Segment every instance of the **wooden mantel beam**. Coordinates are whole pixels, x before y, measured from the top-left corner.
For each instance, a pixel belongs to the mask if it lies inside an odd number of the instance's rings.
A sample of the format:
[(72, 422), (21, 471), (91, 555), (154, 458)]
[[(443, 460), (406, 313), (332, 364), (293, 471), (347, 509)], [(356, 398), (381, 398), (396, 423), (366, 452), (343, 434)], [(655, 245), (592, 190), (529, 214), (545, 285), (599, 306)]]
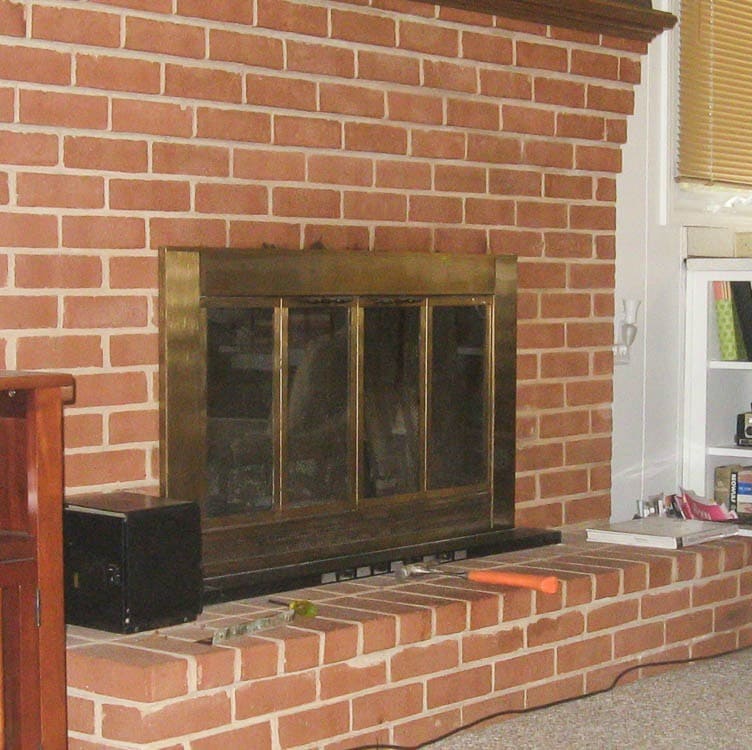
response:
[(640, 40), (648, 42), (664, 31), (673, 27), (677, 20), (673, 14), (653, 9), (651, 0), (422, 0), (420, 1), (464, 10), (556, 26), (594, 32), (616, 37)]

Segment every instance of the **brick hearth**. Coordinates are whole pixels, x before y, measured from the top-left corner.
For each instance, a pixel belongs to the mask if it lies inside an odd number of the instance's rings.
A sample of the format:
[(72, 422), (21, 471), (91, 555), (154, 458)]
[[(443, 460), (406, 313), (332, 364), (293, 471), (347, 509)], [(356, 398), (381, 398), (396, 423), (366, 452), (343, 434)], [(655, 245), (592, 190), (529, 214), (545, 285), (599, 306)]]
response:
[(464, 565), (556, 574), (564, 582), (560, 594), (548, 595), (521, 589), (487, 587), (456, 578), (431, 576), (399, 583), (389, 576), (333, 584), (289, 594), (318, 602), (318, 616), (214, 646), (197, 643), (217, 627), (280, 610), (261, 599), (209, 606), (197, 622), (129, 637), (70, 627), (68, 655), (70, 750), (137, 748), (199, 750), (316, 748), (339, 750), (377, 742), (413, 745), (504, 709), (537, 706), (560, 698), (581, 695), (606, 686), (624, 667), (658, 660), (705, 655), (752, 644), (752, 538), (735, 537), (682, 550), (651, 550), (587, 543), (579, 532), (569, 532), (564, 544), (468, 561)]

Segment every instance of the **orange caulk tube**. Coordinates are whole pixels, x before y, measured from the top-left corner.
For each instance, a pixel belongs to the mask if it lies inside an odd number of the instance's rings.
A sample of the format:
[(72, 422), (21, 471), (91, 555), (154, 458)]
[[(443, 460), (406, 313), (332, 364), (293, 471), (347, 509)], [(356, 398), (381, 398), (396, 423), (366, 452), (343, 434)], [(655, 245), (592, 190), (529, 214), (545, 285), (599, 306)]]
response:
[(527, 588), (551, 594), (559, 592), (559, 579), (554, 576), (548, 576), (491, 570), (473, 570), (467, 572), (466, 576), (469, 580), (481, 583)]
[(498, 570), (472, 570), (465, 572), (454, 572), (435, 566), (428, 566), (421, 564), (408, 564), (396, 570), (394, 575), (399, 579), (406, 579), (414, 575), (428, 574), (432, 573), (465, 578), (474, 582), (498, 585), (528, 588), (540, 591), (544, 593), (555, 593), (559, 591), (560, 581), (554, 576), (546, 576), (534, 574), (528, 574)]

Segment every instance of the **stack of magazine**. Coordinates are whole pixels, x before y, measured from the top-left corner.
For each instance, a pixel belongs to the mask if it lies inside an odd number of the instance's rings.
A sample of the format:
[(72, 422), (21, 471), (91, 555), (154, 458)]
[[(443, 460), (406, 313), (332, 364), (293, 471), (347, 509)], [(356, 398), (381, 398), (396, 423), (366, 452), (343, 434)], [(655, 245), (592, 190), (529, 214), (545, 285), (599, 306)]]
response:
[(752, 529), (737, 523), (736, 515), (723, 506), (700, 498), (690, 491), (683, 490), (677, 495), (671, 496), (663, 506), (665, 514), (655, 514), (587, 529), (587, 541), (668, 549), (677, 549), (738, 534), (752, 535)]

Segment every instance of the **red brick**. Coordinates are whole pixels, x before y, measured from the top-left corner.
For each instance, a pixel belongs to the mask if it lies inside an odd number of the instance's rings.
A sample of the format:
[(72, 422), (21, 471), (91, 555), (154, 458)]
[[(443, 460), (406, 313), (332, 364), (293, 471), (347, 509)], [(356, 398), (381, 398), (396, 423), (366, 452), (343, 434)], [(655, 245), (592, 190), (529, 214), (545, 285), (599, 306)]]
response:
[(321, 44), (314, 44), (288, 40), (286, 44), (287, 58), (287, 69), (313, 74), (327, 75), (342, 78), (353, 78), (355, 73), (355, 58), (354, 51), (350, 48)]
[(533, 382), (535, 383), (519, 383), (517, 389), (517, 404), (519, 409), (541, 409), (564, 408), (564, 385), (559, 383)]
[(491, 169), (489, 175), (489, 191), (496, 194), (534, 196), (539, 198), (542, 194), (542, 183), (543, 175), (536, 171), (520, 169)]
[(541, 76), (535, 78), (535, 93), (534, 100), (539, 103), (557, 104), (573, 108), (581, 108), (585, 106), (586, 89), (583, 83)]
[(326, 700), (343, 695), (358, 693), (368, 689), (378, 687), (386, 683), (386, 661), (380, 661), (376, 663), (368, 663), (361, 666), (346, 664), (338, 664), (322, 668), (320, 675), (321, 699)]
[(562, 467), (564, 464), (564, 458), (563, 445), (557, 441), (553, 443), (537, 444), (530, 446), (518, 446), (517, 453), (517, 471), (541, 470)]
[(597, 461), (609, 462), (612, 455), (612, 444), (610, 436), (600, 438), (589, 438), (581, 440), (571, 440), (566, 443), (566, 463), (571, 466), (576, 465), (593, 463)]
[(389, 125), (355, 122), (346, 122), (345, 127), (345, 146), (347, 150), (360, 151), (371, 151), (379, 153), (400, 154), (407, 154), (407, 131), (403, 128)]
[(269, 143), (271, 139), (271, 116), (262, 112), (250, 112), (246, 110), (220, 109), (212, 109), (205, 107), (200, 107), (196, 114), (196, 134), (201, 138), (214, 138), (220, 140), (228, 140), (258, 143)]
[(32, 90), (21, 90), (19, 100), (19, 110), (21, 123), (71, 128), (104, 129), (108, 126), (108, 102), (106, 97)]
[(209, 183), (199, 183), (195, 189), (195, 203), (196, 211), (200, 213), (233, 214), (251, 215), (268, 213), (268, 192), (266, 187), (255, 185), (240, 185)]
[(583, 639), (575, 643), (558, 646), (557, 651), (557, 667), (560, 674), (597, 665), (609, 661), (612, 657), (612, 636), (604, 635), (591, 638)]
[(621, 157), (621, 152), (619, 149), (605, 146), (582, 146), (578, 145), (576, 148), (576, 168), (581, 170), (590, 171), (620, 172), (622, 164)]
[(103, 363), (102, 339), (98, 336), (63, 336), (37, 336), (18, 339), (16, 346), (17, 365), (19, 369), (41, 369), (50, 368), (63, 370), (68, 369), (94, 367), (101, 367)]
[(221, 219), (211, 220), (207, 218), (197, 219), (182, 219), (175, 217), (168, 218), (152, 218), (149, 222), (150, 247), (155, 249), (166, 245), (181, 245), (196, 246), (200, 245), (215, 246), (223, 246), (226, 242), (226, 230), (225, 221)]
[(4, 0), (0, 5), (0, 33), (6, 36), (24, 37), (26, 33), (26, 10), (23, 5), (11, 0)]
[(97, 482), (103, 485), (121, 483), (142, 483), (147, 477), (146, 469), (148, 456), (147, 452), (141, 449), (126, 449), (122, 450), (105, 450), (95, 453), (86, 452), (82, 453), (75, 453), (66, 457), (66, 487), (86, 487), (91, 485), (91, 477), (97, 477)]
[[(398, 747), (423, 747), (437, 737), (458, 729), (463, 725), (464, 706), (462, 712), (458, 709), (453, 709), (431, 713), (412, 720), (404, 721), (393, 728), (394, 742), (399, 743)], [(378, 743), (375, 747), (379, 747)]]
[(74, 296), (68, 295), (63, 300), (63, 320), (65, 328), (102, 328), (106, 329), (122, 327), (143, 326), (148, 323), (148, 303), (146, 297), (134, 296), (103, 295), (99, 296)]
[(56, 51), (38, 48), (16, 47), (9, 45), (3, 45), (0, 49), (0, 78), (10, 81), (23, 81), (33, 83), (57, 85), (61, 86), (70, 85), (72, 68), (71, 58), (70, 54)]
[(78, 175), (34, 172), (36, 173), (18, 173), (16, 180), (17, 201), (20, 206), (60, 207), (73, 208), (102, 208), (104, 204), (104, 181), (102, 177)]
[(109, 338), (110, 362), (113, 367), (123, 367), (139, 365), (153, 365), (158, 363), (158, 336), (152, 333), (142, 334), (120, 334), (112, 333)]
[(325, 218), (336, 218), (340, 216), (340, 196), (338, 192), (333, 190), (317, 189), (284, 188), (280, 187), (272, 189), (272, 211), (275, 216), (299, 216)]
[(439, 97), (418, 95), (413, 92), (397, 91), (389, 91), (387, 95), (387, 103), (390, 120), (395, 121), (402, 121), (426, 124), (440, 125), (443, 121), (443, 100)]
[(188, 690), (188, 661), (184, 658), (168, 654), (104, 643), (70, 649), (67, 655), (67, 678), (69, 687), (92, 691), (101, 695), (135, 701), (149, 702), (162, 701), (186, 695)]
[(186, 211), (190, 210), (191, 188), (189, 181), (172, 180), (112, 179), (109, 183), (109, 194), (110, 208), (119, 210), (138, 211)]
[(440, 191), (447, 192), (478, 193), (486, 192), (486, 169), (479, 167), (455, 165), (446, 165), (436, 164), (434, 171), (434, 178), (435, 188)]
[(372, 726), (377, 726), (409, 716), (421, 713), (423, 709), (423, 684), (416, 683), (403, 686), (385, 689), (380, 692), (353, 698), (352, 703), (352, 724), (354, 729), (361, 729)]
[(237, 643), (237, 647), (240, 651), (241, 665), (241, 679), (245, 681), (257, 679), (263, 677), (269, 677), (278, 673), (280, 650), (281, 646), (278, 642), (255, 637), (243, 637)]
[(67, 700), (67, 713), (68, 729), (71, 731), (94, 735), (94, 717), (95, 705), (93, 701), (87, 699), (68, 695)]
[(412, 251), (429, 250), (432, 245), (432, 234), (430, 229), (421, 227), (409, 226), (378, 226), (375, 230), (374, 248), (380, 250), (391, 250)]
[(158, 94), (161, 90), (161, 70), (158, 62), (128, 58), (88, 54), (78, 54), (76, 61), (76, 81), (79, 86), (114, 91), (125, 91), (149, 94)]
[(513, 42), (509, 38), (498, 36), (493, 36), (489, 34), (478, 33), (468, 30), (462, 30), (462, 55), (466, 58), (501, 65), (510, 65), (513, 61)]
[(399, 26), (399, 48), (445, 57), (456, 57), (459, 49), (459, 34), (455, 28), (439, 26), (424, 22), (415, 22), (408, 20), (401, 20)]
[(343, 10), (334, 7), (331, 12), (332, 32), (332, 38), (353, 42), (392, 47), (396, 41), (396, 24), (393, 18), (385, 15), (366, 14), (357, 11)]
[(177, 143), (160, 142), (154, 144), (153, 149), (154, 172), (179, 174), (183, 175), (188, 174), (219, 177), (226, 177), (229, 173), (229, 152), (225, 147), (200, 146)]
[(64, 140), (63, 162), (66, 167), (103, 171), (130, 172), (146, 172), (148, 165), (148, 154), (146, 142), (137, 140), (122, 140), (114, 138), (77, 137), (67, 136)]
[(135, 50), (179, 57), (199, 59), (204, 58), (206, 50), (204, 29), (200, 26), (173, 23), (165, 21), (135, 16), (125, 16), (125, 48)]
[(301, 674), (277, 676), (267, 680), (255, 680), (245, 685), (239, 685), (235, 690), (236, 717), (241, 720), (303, 705), (314, 701), (316, 697), (316, 681), (313, 673), (301, 673)]
[(627, 628), (620, 628), (614, 635), (614, 657), (619, 658), (663, 647), (665, 642), (664, 628), (662, 623), (650, 623)]
[(506, 630), (500, 630), (490, 633), (464, 635), (462, 642), (462, 659), (463, 663), (496, 657), (501, 654), (511, 653), (520, 650), (524, 645), (524, 631), (520, 626)]
[(613, 393), (612, 380), (610, 379), (601, 381), (591, 380), (580, 382), (568, 383), (566, 387), (566, 401), (569, 406), (578, 406), (608, 402), (613, 401)]
[(213, 60), (233, 62), (251, 66), (281, 70), (284, 63), (284, 44), (282, 40), (265, 34), (253, 34), (245, 31), (241, 33), (218, 29), (209, 29), (209, 58)]
[(384, 93), (378, 89), (362, 87), (357, 85), (337, 84), (322, 82), (319, 86), (319, 111), (376, 119), (382, 119), (385, 114), (385, 102)]
[(427, 705), (429, 709), (478, 697), (490, 693), (492, 686), (493, 670), (490, 664), (469, 669), (454, 670), (449, 674), (428, 679), (426, 686), (427, 698)]
[(552, 203), (545, 201), (536, 202), (530, 201), (520, 201), (518, 204), (518, 218), (517, 222), (518, 226), (547, 228), (552, 227), (566, 227), (568, 223), (567, 220), (567, 209), (565, 205), (556, 203)]
[(464, 159), (465, 145), (465, 136), (461, 133), (448, 132), (437, 130), (412, 130), (412, 156), (425, 157), (435, 159)]
[(466, 253), (485, 254), (489, 251), (485, 229), (475, 229), (464, 227), (437, 227), (434, 234), (434, 252), (454, 253), (459, 252)]
[(37, 247), (42, 248), (57, 247), (58, 243), (57, 217), (50, 215), (29, 214), (21, 213), (0, 213), (0, 236), (5, 247)]
[(369, 231), (367, 227), (358, 225), (353, 226), (341, 223), (329, 224), (318, 223), (305, 226), (303, 247), (326, 247), (332, 249), (364, 250), (370, 247)]
[(341, 147), (342, 141), (342, 126), (337, 120), (326, 118), (314, 118), (290, 116), (274, 116), (274, 126), (273, 141), (276, 145), (287, 146), (304, 146), (316, 148), (326, 148), (337, 149)]
[(616, 211), (615, 206), (597, 206), (573, 205), (570, 209), (570, 226), (574, 229), (606, 230), (615, 231), (616, 225)]
[(246, 103), (262, 106), (272, 106), (278, 109), (290, 109), (312, 111), (316, 111), (316, 104), (317, 88), (314, 82), (306, 80), (258, 74), (246, 74)]
[(459, 650), (457, 641), (444, 641), (423, 646), (417, 646), (403, 649), (392, 656), (390, 662), (390, 674), (393, 681), (402, 681), (413, 677), (456, 668), (459, 662)]
[(409, 203), (409, 220), (419, 222), (458, 223), (462, 221), (463, 208), (461, 198), (434, 196), (411, 195)]
[(568, 67), (568, 56), (566, 48), (557, 46), (517, 40), (516, 45), (516, 61), (518, 66), (564, 72)]
[(83, 216), (64, 216), (62, 222), (62, 246), (73, 248), (116, 249), (127, 249), (143, 247), (145, 242), (145, 227), (143, 219), (127, 217)]
[(271, 727), (269, 722), (256, 724), (213, 734), (204, 738), (195, 738), (191, 740), (192, 750), (225, 750), (236, 747), (253, 748), (264, 748), (272, 746)]
[(343, 702), (301, 711), (278, 718), (280, 747), (284, 750), (290, 748), (315, 742), (346, 733), (350, 730), (349, 706), (348, 702)]
[(201, 99), (225, 102), (240, 103), (242, 99), (242, 77), (239, 72), (199, 67), (167, 64), (164, 72), (165, 82), (165, 94), (176, 97)]
[(396, 54), (385, 53), (368, 50), (360, 50), (358, 57), (358, 77), (362, 79), (385, 81), (417, 87), (420, 83), (420, 63), (418, 59)]
[(373, 161), (368, 158), (355, 157), (336, 155), (313, 154), (308, 157), (308, 178), (311, 183), (325, 183), (349, 185), (367, 187), (373, 184)]
[(424, 86), (444, 90), (459, 91), (472, 94), (477, 93), (476, 69), (472, 66), (439, 60), (426, 59), (423, 64), (424, 78)]
[(160, 741), (173, 737), (176, 725), (187, 733), (196, 733), (200, 731), (222, 727), (230, 723), (231, 707), (229, 694), (223, 692), (220, 692), (164, 704), (158, 708), (144, 711), (134, 706), (115, 704), (106, 704), (102, 710), (102, 732), (105, 737), (141, 744)]
[(38, 6), (34, 8), (32, 32), (34, 38), (85, 45), (95, 45), (99, 47), (118, 47), (120, 43), (120, 16), (115, 13), (107, 13), (93, 12), (89, 9), (61, 8)]
[(583, 687), (584, 679), (582, 675), (577, 675), (549, 682), (539, 686), (533, 686), (527, 690), (527, 706), (531, 708), (541, 706), (545, 706), (556, 702), (568, 700), (579, 697), (583, 694), (584, 689)]
[(515, 206), (514, 201), (499, 199), (467, 198), (465, 209), (465, 215), (466, 223), (471, 224), (483, 224), (493, 226), (497, 226), (514, 222)]
[(283, 0), (257, 0), (258, 26), (265, 28), (270, 28), (282, 31), (297, 32), (311, 36), (323, 37), (327, 35), (327, 11), (326, 7), (309, 6)]
[(305, 180), (305, 154), (263, 150), (238, 149), (234, 151), (233, 177), (258, 180), (279, 181)]
[(146, 441), (156, 442), (159, 438), (159, 411), (124, 411), (111, 414), (108, 423), (109, 445), (117, 445), (125, 443), (142, 443)]
[[(529, 165), (567, 169), (572, 167), (574, 163), (574, 153), (572, 144), (556, 142), (550, 140), (528, 141), (524, 143), (523, 152), (523, 161)], [(578, 163), (578, 168), (585, 168)]]
[(554, 673), (554, 649), (545, 650), (527, 653), (523, 655), (504, 659), (497, 661), (494, 666), (494, 677), (493, 690), (498, 691), (505, 690), (529, 683), (552, 677)]
[(530, 75), (513, 71), (492, 69), (492, 70), (480, 69), (480, 93), (486, 96), (491, 96), (503, 99), (531, 100), (533, 95), (533, 83)]
[(666, 636), (666, 644), (682, 642), (694, 638), (698, 638), (713, 632), (713, 613), (711, 609), (705, 609), (701, 611), (690, 611), (665, 620)]
[(414, 164), (409, 161), (395, 161), (388, 159), (379, 159), (376, 163), (376, 186), (381, 187), (401, 188), (419, 190), (428, 190), (431, 186), (431, 167), (427, 164)]
[(190, 137), (193, 132), (193, 113), (191, 109), (177, 104), (163, 102), (114, 98), (112, 102), (112, 130), (118, 132), (128, 132), (181, 137)]
[(192, 16), (214, 20), (251, 25), (253, 18), (253, 0), (214, 0), (209, 5), (203, 0), (179, 0), (178, 10), (181, 15)]
[(634, 92), (632, 88), (624, 89), (616, 89), (590, 84), (587, 89), (587, 107), (591, 109), (604, 111), (621, 113), (627, 115), (632, 115), (634, 108)]
[(555, 131), (556, 114), (548, 109), (541, 109), (503, 104), (502, 109), (502, 119), (504, 132), (515, 132), (527, 134), (552, 136)]
[(588, 632), (594, 632), (599, 630), (615, 628), (638, 618), (639, 602), (634, 599), (615, 602), (590, 610), (587, 615), (587, 628)]
[(527, 641), (529, 648), (581, 636), (584, 632), (584, 619), (581, 612), (570, 612), (554, 618), (543, 618), (529, 625), (527, 629)]
[(103, 443), (104, 428), (102, 414), (73, 414), (67, 413), (65, 417), (64, 426), (64, 443), (67, 449), (72, 449), (97, 445)]
[(349, 191), (344, 193), (343, 210), (343, 218), (348, 219), (386, 221), (404, 222), (407, 214), (407, 200), (404, 195), (371, 191), (365, 192), (357, 192)]
[(15, 278), (17, 287), (34, 289), (51, 288), (99, 288), (102, 283), (102, 262), (98, 257), (88, 256), (65, 256), (60, 254), (26, 255), (16, 255)]

